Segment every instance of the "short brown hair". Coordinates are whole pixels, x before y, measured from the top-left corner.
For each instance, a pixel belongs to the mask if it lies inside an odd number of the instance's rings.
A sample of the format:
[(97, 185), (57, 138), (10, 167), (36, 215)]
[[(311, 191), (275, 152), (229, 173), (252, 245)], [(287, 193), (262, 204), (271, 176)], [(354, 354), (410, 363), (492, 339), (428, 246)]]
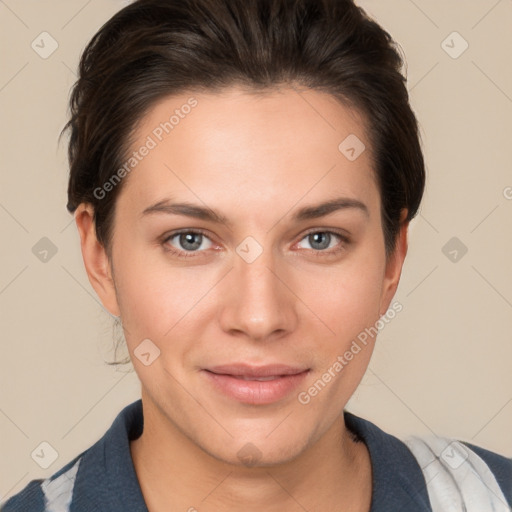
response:
[(404, 61), (392, 37), (350, 0), (138, 0), (114, 15), (91, 40), (81, 57), (78, 79), (73, 88), (70, 103), (70, 119), (63, 130), (70, 129), (68, 153), (70, 168), (67, 209), (72, 213), (82, 201), (94, 206), (96, 231), (99, 240), (108, 248), (110, 244), (113, 214), (122, 183), (99, 200), (93, 192), (112, 177), (125, 160), (136, 125), (156, 102), (168, 96), (193, 90), (212, 91), (235, 85), (254, 90), (269, 90), (279, 85), (293, 84), (329, 93), (347, 106), (356, 108), (365, 115), (382, 205), (383, 229), (387, 255), (394, 249), (402, 209), (408, 209), (407, 221), (412, 219), (417, 212), (424, 190), (425, 172), (416, 118), (410, 106), (405, 78), (400, 71)]

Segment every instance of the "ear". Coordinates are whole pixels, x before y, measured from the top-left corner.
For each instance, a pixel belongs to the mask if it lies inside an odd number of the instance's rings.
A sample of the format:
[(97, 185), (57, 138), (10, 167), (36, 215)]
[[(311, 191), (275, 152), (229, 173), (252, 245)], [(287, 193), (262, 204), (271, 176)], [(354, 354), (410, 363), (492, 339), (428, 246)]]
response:
[(407, 210), (405, 209), (401, 212), (399, 232), (396, 239), (396, 244), (393, 252), (389, 255), (387, 260), (381, 298), (380, 311), (381, 316), (385, 314), (396, 292), (399, 282), (403, 265), (407, 252), (408, 246), (408, 242), (407, 238), (409, 222), (405, 221), (407, 214)]
[(104, 247), (97, 239), (94, 218), (94, 209), (91, 204), (81, 203), (75, 212), (75, 220), (80, 237), (82, 255), (86, 271), (90, 282), (107, 311), (114, 316), (120, 316), (112, 273), (111, 263)]

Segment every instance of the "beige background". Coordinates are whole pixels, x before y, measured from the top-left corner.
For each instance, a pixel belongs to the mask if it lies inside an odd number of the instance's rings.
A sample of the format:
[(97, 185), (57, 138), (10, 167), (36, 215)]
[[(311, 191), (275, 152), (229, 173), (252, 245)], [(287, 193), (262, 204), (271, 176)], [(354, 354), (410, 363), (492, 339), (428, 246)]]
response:
[[(407, 57), (411, 102), (420, 120), (429, 175), (427, 191), (420, 216), (412, 223), (409, 253), (397, 298), (404, 309), (383, 331), (365, 379), (347, 408), (399, 436), (430, 433), (451, 436), (512, 456), (512, 267), (512, 66), (512, 2), (508, 0), (367, 0), (359, 2), (401, 43)], [(136, 375), (103, 364), (112, 358), (112, 321), (99, 305), (83, 269), (75, 227), (65, 209), (67, 170), (65, 139), (59, 148), (56, 139), (66, 120), (67, 100), (81, 49), (103, 23), (127, 2), (90, 0), (55, 0), (40, 2), (6, 0), (0, 2), (0, 43), (3, 50), (0, 76), (1, 140), (0, 222), (2, 233), (0, 296), (2, 339), (0, 365), (0, 500), (20, 491), (29, 480), (50, 475), (103, 435), (120, 409), (140, 396)], [(45, 440), (58, 452), (58, 459), (46, 470), (40, 469), (30, 454)], [(44, 30), (58, 42), (57, 50), (44, 60), (30, 46)], [(453, 58), (442, 48), (442, 42), (456, 30), (470, 46), (461, 56)], [(42, 237), (50, 238), (58, 252), (44, 263), (31, 250)], [(455, 236), (469, 251), (453, 263), (441, 250)], [(452, 55), (462, 49), (463, 40), (451, 35), (445, 44)]]

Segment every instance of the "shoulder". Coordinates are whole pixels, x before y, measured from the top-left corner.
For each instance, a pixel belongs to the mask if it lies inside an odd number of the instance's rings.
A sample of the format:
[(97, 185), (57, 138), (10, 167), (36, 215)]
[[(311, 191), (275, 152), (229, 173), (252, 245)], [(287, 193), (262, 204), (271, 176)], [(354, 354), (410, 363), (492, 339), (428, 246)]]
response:
[(474, 445), (468, 442), (461, 442), (478, 455), (488, 466), (494, 475), (502, 491), (507, 499), (509, 506), (512, 507), (512, 458), (508, 458), (496, 453)]
[(45, 512), (51, 504), (51, 510), (57, 510), (61, 512), (76, 511), (102, 510), (106, 506), (111, 510), (131, 510), (135, 512), (147, 512), (134, 470), (129, 447), (130, 440), (139, 436), (142, 431), (143, 420), (141, 400), (139, 400), (124, 408), (117, 416), (114, 422), (101, 439), (77, 456), (49, 478), (45, 479), (32, 480), (17, 494), (0, 505), (0, 512)]
[[(480, 510), (510, 511), (512, 504), (512, 460), (496, 453), (458, 440), (435, 436), (411, 437), (402, 440), (385, 432), (373, 423), (345, 411), (346, 426), (367, 444), (372, 464), (373, 482), (372, 505), (371, 512), (381, 512), (392, 510), (419, 510), (431, 512), (433, 510), (464, 510), (468, 502), (482, 504)], [(478, 510), (473, 507), (467, 510)]]
[(404, 441), (416, 458), (424, 474), (428, 491), (434, 510), (444, 510), (453, 507), (458, 510), (465, 510), (467, 505), (476, 506), (478, 510), (492, 510), (498, 512), (507, 512), (511, 510), (512, 502), (512, 460), (498, 454), (466, 442), (444, 437), (431, 436), (410, 437)]
[(72, 493), (79, 465), (80, 465), (82, 454), (70, 462), (49, 478), (33, 480), (27, 484), (24, 489), (0, 506), (0, 512), (44, 512), (48, 504), (52, 503), (60, 506), (59, 510), (67, 510), (71, 502)]
[(41, 488), (41, 484), (44, 480), (33, 480), (19, 493), (8, 500), (4, 504), (0, 504), (0, 512), (19, 512), (23, 511), (30, 512), (44, 512), (45, 508), (44, 495)]

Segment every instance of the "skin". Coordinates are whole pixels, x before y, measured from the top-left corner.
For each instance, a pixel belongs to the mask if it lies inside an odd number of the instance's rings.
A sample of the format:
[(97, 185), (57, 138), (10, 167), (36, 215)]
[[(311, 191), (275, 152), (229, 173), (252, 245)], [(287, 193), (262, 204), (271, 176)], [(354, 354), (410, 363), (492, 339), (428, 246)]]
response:
[[(193, 96), (199, 103), (137, 166), (124, 181), (116, 206), (110, 255), (96, 238), (91, 206), (83, 203), (75, 213), (84, 261), (90, 281), (108, 312), (121, 317), (133, 364), (141, 382), (145, 424), (142, 436), (130, 444), (133, 462), (150, 512), (173, 510), (222, 511), (370, 510), (371, 496), (371, 463), (365, 444), (354, 442), (344, 422), (343, 409), (361, 380), (370, 360), (375, 340), (371, 340), (306, 406), (298, 402), (297, 393), (308, 389), (347, 350), (360, 332), (371, 326), (385, 313), (396, 290), (407, 248), (407, 223), (402, 223), (394, 253), (386, 258), (380, 211), (381, 205), (363, 118), (323, 92), (286, 88), (256, 95), (235, 87), (216, 93), (184, 94), (163, 99), (140, 121), (133, 149), (140, 147), (155, 127)], [(303, 386), (275, 404), (261, 405), (241, 403), (214, 390), (201, 368), (231, 362), (300, 364), (310, 369)], [(144, 209), (165, 200), (207, 207), (225, 217), (225, 223), (160, 212), (143, 215)], [(292, 220), (297, 210), (341, 197), (362, 202), (367, 209), (346, 207), (314, 219)], [(365, 142), (366, 150), (352, 163), (337, 148), (350, 133)], [(173, 231), (200, 229), (206, 233), (198, 250), (188, 252)], [(147, 367), (132, 354), (143, 339), (151, 339), (161, 354)], [(264, 252), (249, 264), (235, 250), (248, 235), (258, 241)], [(259, 449), (259, 459), (254, 467), (245, 466), (236, 453), (249, 442)], [(312, 233), (333, 233), (326, 249), (307, 236)], [(189, 257), (181, 257), (169, 251), (169, 247)]]

